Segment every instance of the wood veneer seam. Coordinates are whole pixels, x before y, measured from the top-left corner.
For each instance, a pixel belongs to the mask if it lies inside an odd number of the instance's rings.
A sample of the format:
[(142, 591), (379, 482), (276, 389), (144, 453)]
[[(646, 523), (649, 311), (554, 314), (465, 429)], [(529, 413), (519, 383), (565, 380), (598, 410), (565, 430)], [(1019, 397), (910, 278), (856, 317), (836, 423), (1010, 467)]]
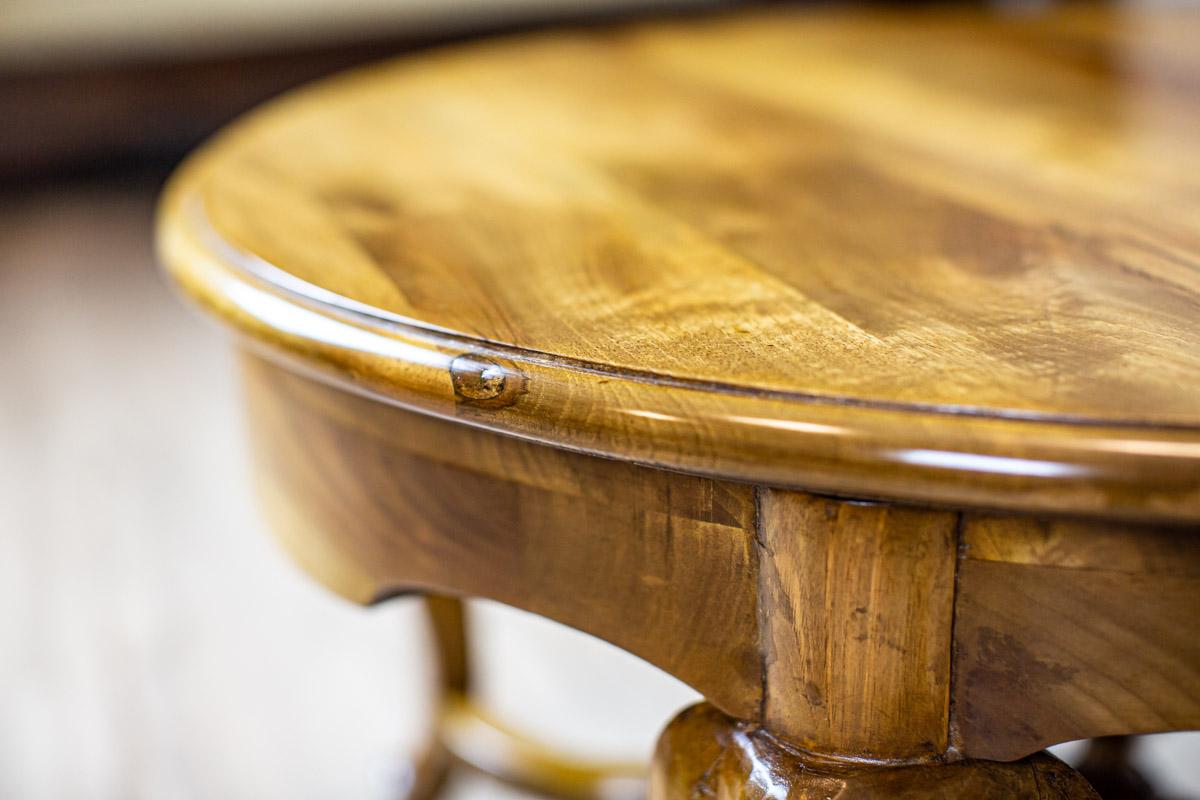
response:
[(765, 563), (769, 554), (764, 533), (762, 499), (763, 487), (756, 485), (753, 489), (754, 521), (753, 528), (756, 576), (756, 618), (759, 661), (760, 689), (758, 719), (760, 725), (766, 726), (769, 692), (769, 666), (774, 647), (767, 616), (766, 597), (768, 580)]
[(950, 645), (948, 657), (947, 706), (947, 747), (945, 755), (948, 761), (962, 759), (959, 749), (959, 734), (956, 715), (955, 691), (957, 682), (958, 640), (957, 636), (958, 616), (958, 608), (961, 586), (961, 566), (967, 557), (967, 545), (965, 541), (965, 516), (961, 511), (955, 514), (954, 539), (955, 549), (950, 628)]

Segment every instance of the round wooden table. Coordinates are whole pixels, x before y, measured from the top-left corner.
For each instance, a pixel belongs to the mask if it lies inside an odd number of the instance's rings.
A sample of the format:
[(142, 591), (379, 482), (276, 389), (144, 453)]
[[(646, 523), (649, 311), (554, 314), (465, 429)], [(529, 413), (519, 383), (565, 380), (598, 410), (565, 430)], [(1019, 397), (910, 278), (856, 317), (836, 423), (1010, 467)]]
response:
[[(316, 580), (364, 604), (405, 593), (493, 598), (606, 639), (688, 683), (707, 698), (667, 726), (652, 765), (651, 798), (1094, 797), (1085, 781), (1040, 750), (1069, 739), (1200, 727), (1200, 58), (1200, 11), (1069, 6), (1021, 13), (947, 7), (864, 11), (784, 7), (537, 33), (436, 50), (336, 78), (282, 98), (232, 126), (188, 161), (164, 194), (159, 229), (161, 259), (184, 292), (240, 333), (259, 476), (283, 545)], [(435, 602), (451, 690), (465, 689), (456, 604)], [(584, 773), (558, 781), (588, 793)]]

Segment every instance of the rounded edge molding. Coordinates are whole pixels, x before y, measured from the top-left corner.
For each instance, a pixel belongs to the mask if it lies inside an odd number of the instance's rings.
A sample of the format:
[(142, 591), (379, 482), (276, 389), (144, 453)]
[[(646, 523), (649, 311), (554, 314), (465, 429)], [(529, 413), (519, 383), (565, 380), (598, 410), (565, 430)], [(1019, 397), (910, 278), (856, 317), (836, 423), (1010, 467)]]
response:
[[(257, 351), (322, 379), (405, 408), (584, 453), (707, 476), (866, 499), (1184, 522), (1200, 521), (1200, 432), (1188, 427), (1116, 425), (1101, 422), (1002, 416), (839, 402), (609, 369), (468, 337), (411, 320), (387, 319), (325, 290), (312, 291), (271, 274), (271, 264), (249, 270), (205, 223), (198, 185), (209, 150), (201, 150), (171, 180), (160, 204), (157, 237), (159, 259), (182, 292), (240, 333)], [(464, 355), (479, 363), (495, 363), (505, 379), (496, 399), (467, 398), (453, 376)]]

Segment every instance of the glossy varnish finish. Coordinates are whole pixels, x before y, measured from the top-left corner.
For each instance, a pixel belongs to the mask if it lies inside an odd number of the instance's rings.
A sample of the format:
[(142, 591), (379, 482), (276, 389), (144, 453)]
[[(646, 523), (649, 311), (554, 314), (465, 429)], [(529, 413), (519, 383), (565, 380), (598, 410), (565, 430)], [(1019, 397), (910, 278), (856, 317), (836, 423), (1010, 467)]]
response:
[(658, 743), (648, 800), (695, 800), (700, 797), (721, 800), (831, 800), (929, 800), (933, 798), (972, 800), (1100, 800), (1086, 781), (1052, 756), (1044, 753), (1013, 763), (962, 760), (948, 765), (937, 764), (882, 767), (837, 760), (796, 752), (755, 725), (729, 718), (705, 703), (684, 710), (668, 727)]
[[(427, 412), (456, 416), (473, 399), (473, 422), (557, 445), (715, 476), (852, 495), (971, 505), (1168, 518), (1200, 519), (1200, 285), (1197, 280), (1200, 71), (1188, 42), (1200, 33), (1200, 15), (1184, 10), (1157, 12), (1072, 7), (1024, 17), (955, 10), (853, 11), (785, 9), (524, 38), (439, 52), (351, 75), (280, 101), (235, 127), (190, 163), (167, 195), (161, 241), (164, 258), (186, 289), (246, 332), (343, 380)], [(512, 386), (499, 400), (461, 395), (453, 364), (463, 356), (496, 360)]]
[[(250, 408), (264, 497), (286, 548), (317, 579), (347, 598), (366, 604), (400, 593), (422, 590), (488, 598), (543, 615), (615, 643), (703, 691), (729, 712), (744, 717), (759, 713), (761, 685), (756, 616), (757, 559), (754, 544), (754, 489), (559, 451), (412, 414), (312, 382), (258, 362), (247, 363)], [(640, 621), (634, 625), (628, 615), (636, 608)]]
[(957, 514), (882, 505), (853, 504), (792, 492), (762, 490), (759, 507), (760, 585), (759, 598), (764, 658), (763, 721), (773, 730), (810, 750), (881, 759), (920, 759), (943, 754), (947, 749)]
[(692, 685), (723, 712), (756, 723), (808, 751), (881, 763), (909, 763), (957, 757), (1017, 759), (1057, 742), (1098, 735), (1200, 727), (1200, 653), (1196, 653), (1200, 563), (1196, 530), (864, 504), (716, 481), (570, 453), (410, 412), (304, 378), (254, 358), (245, 367), (262, 487), (284, 547), (315, 577), (347, 598), (366, 604), (410, 590), (492, 598), (604, 638)]
[(1087, 730), (1091, 736), (1200, 728), (1200, 536), (1193, 530), (1074, 523), (1069, 521), (967, 515), (963, 522), (956, 625), (955, 730), (965, 749), (983, 758), (1009, 759), (1072, 737), (1067, 731)]
[(984, 10), (839, 11), (789, 8), (522, 38), (436, 53), (349, 76), (284, 99), (235, 127), (184, 167), (164, 199), (160, 250), (183, 290), (247, 336), (246, 377), (260, 477), (283, 544), (310, 574), (362, 604), (409, 592), (493, 598), (604, 638), (691, 684), (710, 702), (679, 718), (664, 735), (654, 771), (653, 797), (759, 797), (764, 773), (788, 797), (1092, 797), (1072, 772), (1036, 752), (1051, 743), (1090, 736), (1200, 727), (1200, 549), (1200, 237), (1198, 11), (1126, 11), (1080, 6), (1015, 17)]

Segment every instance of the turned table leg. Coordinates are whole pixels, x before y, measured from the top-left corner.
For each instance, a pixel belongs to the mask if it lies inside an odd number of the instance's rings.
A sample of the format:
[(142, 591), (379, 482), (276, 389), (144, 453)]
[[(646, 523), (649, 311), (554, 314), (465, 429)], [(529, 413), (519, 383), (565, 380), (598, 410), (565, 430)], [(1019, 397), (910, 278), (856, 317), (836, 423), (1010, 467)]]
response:
[(652, 769), (649, 800), (693, 800), (698, 797), (719, 800), (812, 800), (836, 797), (840, 800), (1006, 800), (1023, 797), (1038, 800), (1098, 800), (1099, 796), (1080, 775), (1046, 752), (1010, 763), (970, 760), (895, 766), (814, 756), (787, 747), (755, 725), (729, 717), (704, 702), (685, 710), (671, 722), (660, 738)]
[[(673, 725), (660, 752), (655, 798), (676, 797), (723, 759), (733, 766), (725, 797), (737, 798), (764, 774), (729, 745), (747, 739), (772, 743), (779, 774), (846, 782), (860, 796), (985, 796), (973, 786), (999, 787), (992, 797), (1094, 797), (1076, 775), (1036, 752), (1055, 742), (1113, 734), (1194, 729), (1200, 722), (1196, 597), (1200, 579), (1200, 539), (1168, 527), (980, 513), (854, 501), (700, 478), (562, 451), (412, 414), (251, 361), (247, 374), (265, 496), (286, 548), (314, 576), (349, 599), (367, 604), (410, 591), (490, 598), (598, 636), (685, 681), (728, 717), (684, 747)], [(531, 775), (526, 765), (460, 757), (494, 773)], [(455, 715), (455, 731), (493, 733), (496, 727)], [(576, 784), (594, 782), (575, 764), (569, 772)], [(535, 775), (551, 773), (535, 752)], [(888, 782), (918, 787), (901, 795)]]
[(455, 759), (444, 743), (444, 727), (446, 718), (458, 704), (468, 687), (468, 662), (465, 623), (465, 611), (461, 599), (444, 596), (430, 595), (423, 598), (431, 630), (434, 656), (437, 662), (438, 682), (438, 706), (435, 717), (435, 727), (421, 751), (409, 759), (399, 795), (400, 800), (434, 800), (440, 793), (448, 777)]
[(499, 782), (536, 793), (540, 796), (565, 800), (634, 800), (643, 796), (644, 764), (598, 761), (578, 761), (492, 720), (470, 697), (471, 684), (467, 634), (467, 615), (463, 600), (453, 597), (430, 595), (425, 598), (439, 674), (439, 708), (436, 735), (421, 758), (416, 761), (409, 790), (401, 800), (434, 800), (452, 766), (460, 766), (487, 775)]

